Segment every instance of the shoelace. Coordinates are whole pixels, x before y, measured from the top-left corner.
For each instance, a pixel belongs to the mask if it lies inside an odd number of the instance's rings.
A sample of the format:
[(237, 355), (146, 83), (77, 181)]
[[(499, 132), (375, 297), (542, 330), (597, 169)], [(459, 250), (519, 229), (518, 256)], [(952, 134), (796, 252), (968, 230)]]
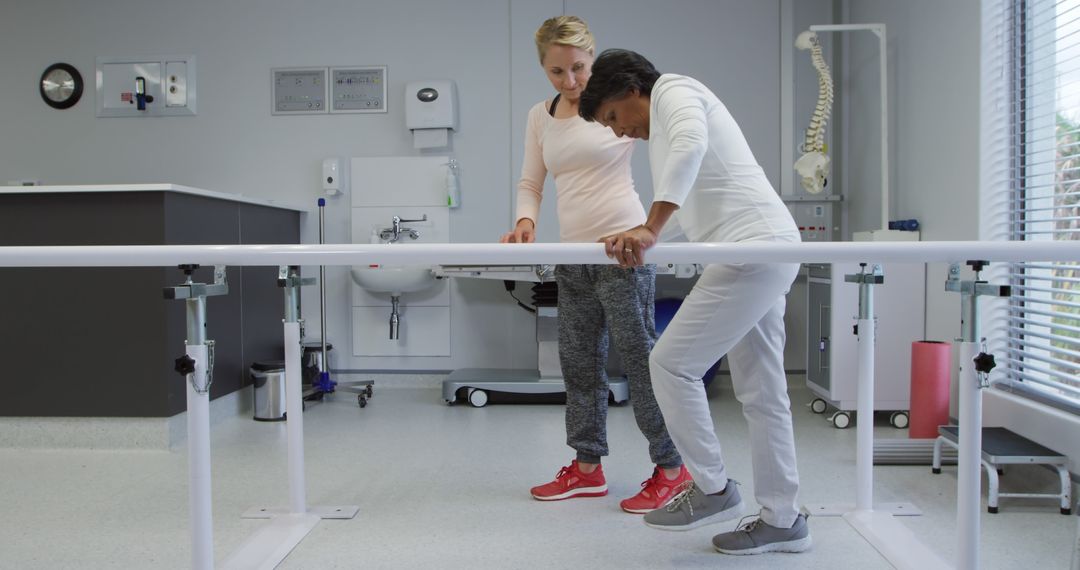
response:
[(659, 468), (655, 468), (652, 476), (641, 483), (640, 487), (645, 488), (653, 482), (657, 480), (659, 472)]
[(691, 499), (697, 492), (697, 488), (693, 481), (686, 481), (681, 486), (676, 496), (666, 508), (668, 512), (674, 513), (681, 508), (683, 504), (686, 504), (690, 515), (693, 516), (694, 511)]
[[(750, 533), (760, 526), (763, 522), (759, 515), (749, 515), (741, 518), (739, 522), (736, 526), (736, 532), (742, 531), (743, 532)], [(755, 519), (745, 524), (742, 522), (749, 518), (753, 518)]]

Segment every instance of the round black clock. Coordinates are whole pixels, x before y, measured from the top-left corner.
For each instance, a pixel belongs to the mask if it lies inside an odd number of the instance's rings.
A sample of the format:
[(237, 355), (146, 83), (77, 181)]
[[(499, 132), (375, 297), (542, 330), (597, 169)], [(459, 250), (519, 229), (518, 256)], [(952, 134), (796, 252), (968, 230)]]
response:
[(79, 72), (71, 65), (64, 63), (55, 63), (47, 68), (41, 76), (39, 87), (40, 94), (45, 103), (56, 109), (66, 109), (75, 105), (81, 97), (83, 90), (83, 79)]

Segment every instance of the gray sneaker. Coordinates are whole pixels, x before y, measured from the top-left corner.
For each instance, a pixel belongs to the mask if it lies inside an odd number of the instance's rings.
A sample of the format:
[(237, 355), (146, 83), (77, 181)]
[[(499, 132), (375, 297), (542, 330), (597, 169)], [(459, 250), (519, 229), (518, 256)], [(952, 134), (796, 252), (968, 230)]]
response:
[(811, 541), (805, 514), (800, 514), (791, 528), (785, 529), (772, 526), (758, 518), (744, 525), (740, 523), (736, 530), (716, 535), (712, 540), (715, 549), (723, 554), (745, 555), (775, 552), (797, 553), (810, 549)]
[(658, 529), (677, 531), (691, 530), (706, 525), (729, 521), (741, 515), (743, 508), (743, 504), (735, 481), (729, 479), (728, 483), (721, 495), (706, 495), (695, 483), (689, 482), (681, 492), (667, 506), (651, 511), (644, 516), (645, 525)]

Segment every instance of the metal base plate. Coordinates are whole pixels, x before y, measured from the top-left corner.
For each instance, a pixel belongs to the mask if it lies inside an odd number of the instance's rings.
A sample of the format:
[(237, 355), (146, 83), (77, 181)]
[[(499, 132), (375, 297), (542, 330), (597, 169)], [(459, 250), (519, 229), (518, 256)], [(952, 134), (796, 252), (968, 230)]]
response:
[[(856, 508), (854, 504), (820, 504), (818, 505), (808, 504), (804, 506), (805, 510), (811, 515), (820, 517), (843, 516), (850, 512), (855, 512)], [(895, 503), (875, 503), (873, 512), (877, 512), (888, 515), (899, 516), (921, 516), (923, 513), (914, 504), (906, 502), (899, 502)]]
[(891, 564), (896, 568), (902, 570), (926, 570), (947, 569), (952, 567), (917, 539), (910, 530), (887, 513), (876, 509), (872, 511), (853, 511), (845, 514), (844, 519)]
[[(317, 516), (321, 519), (353, 519), (359, 511), (359, 507), (354, 505), (343, 505), (341, 506), (309, 506), (306, 513)], [(291, 515), (290, 510), (286, 507), (253, 507), (241, 515), (242, 518), (255, 519), (267, 519), (279, 517), (287, 515)]]
[(255, 533), (242, 543), (240, 547), (226, 558), (221, 567), (229, 570), (254, 569), (274, 569), (318, 523), (321, 519), (313, 514), (287, 514), (282, 516), (272, 518)]

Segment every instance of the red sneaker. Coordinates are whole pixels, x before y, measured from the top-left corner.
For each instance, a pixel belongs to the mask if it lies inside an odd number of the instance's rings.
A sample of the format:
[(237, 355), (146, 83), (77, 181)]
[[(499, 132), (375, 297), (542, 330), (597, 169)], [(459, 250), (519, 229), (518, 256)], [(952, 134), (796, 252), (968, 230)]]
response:
[(693, 480), (685, 466), (680, 466), (680, 472), (676, 478), (669, 480), (664, 474), (661, 468), (657, 465), (654, 469), (653, 475), (641, 484), (642, 490), (636, 495), (620, 502), (621, 508), (628, 513), (643, 514), (662, 507), (672, 501), (679, 492), (684, 484)]
[(554, 480), (546, 484), (531, 488), (532, 497), (538, 500), (547, 501), (561, 500), (575, 497), (597, 497), (607, 495), (606, 481), (600, 464), (592, 473), (586, 474), (579, 470), (577, 460), (573, 460), (570, 466), (561, 468)]

